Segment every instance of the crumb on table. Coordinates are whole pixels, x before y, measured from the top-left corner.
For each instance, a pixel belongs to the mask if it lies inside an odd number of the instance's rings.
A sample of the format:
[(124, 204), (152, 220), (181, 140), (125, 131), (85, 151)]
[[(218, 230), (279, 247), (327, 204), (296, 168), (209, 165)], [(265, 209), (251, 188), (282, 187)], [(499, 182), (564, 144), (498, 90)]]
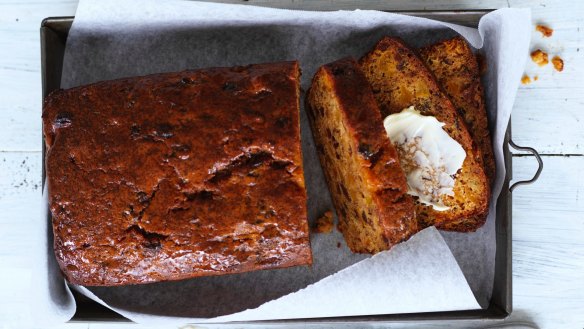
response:
[(532, 61), (536, 63), (537, 65), (542, 66), (547, 65), (549, 62), (548, 58), (548, 54), (541, 50), (542, 49), (537, 49), (531, 53), (531, 57)]
[(537, 25), (536, 26), (536, 31), (541, 32), (544, 38), (545, 37), (551, 37), (553, 33), (554, 30), (544, 25), (539, 24)]
[(526, 75), (523, 75), (522, 79), (521, 77), (521, 83), (525, 85), (530, 84), (532, 81), (530, 77)]
[(323, 214), (317, 219), (315, 227), (313, 229), (314, 232), (319, 233), (328, 233), (332, 232), (333, 226), (333, 218), (332, 211), (328, 210), (330, 211), (327, 211)]
[(554, 56), (552, 59), (552, 63), (554, 67), (558, 72), (562, 72), (564, 68), (564, 61), (558, 56)]
[(538, 76), (537, 75), (533, 77), (533, 81), (537, 81), (538, 80)]

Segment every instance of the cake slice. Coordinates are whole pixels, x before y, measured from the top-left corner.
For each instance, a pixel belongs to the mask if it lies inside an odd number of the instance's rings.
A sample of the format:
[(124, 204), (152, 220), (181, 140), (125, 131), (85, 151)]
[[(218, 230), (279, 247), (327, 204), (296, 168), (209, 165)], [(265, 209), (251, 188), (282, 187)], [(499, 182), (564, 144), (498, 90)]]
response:
[(495, 176), (495, 163), (487, 115), (485, 105), (483, 88), (481, 82), (477, 58), (466, 41), (461, 37), (456, 37), (420, 49), (420, 56), (434, 74), (436, 78), (464, 120), (473, 139), (480, 151), (475, 153), (477, 162), (483, 163), (489, 182), (492, 183)]
[(320, 67), (314, 77), (306, 98), (306, 107), (317, 149), (339, 220), (339, 229), (343, 234), (348, 245), (353, 252), (373, 253), (388, 249), (393, 245), (407, 239), (417, 231), (417, 223), (415, 219), (413, 198), (406, 194), (407, 190), (405, 175), (400, 166), (397, 153), (387, 137), (383, 127), (380, 113), (368, 84), (356, 61), (350, 57)]
[(50, 209), (52, 216), (55, 256), (65, 276), (74, 285), (109, 286), (155, 282), (312, 264), (309, 239), (299, 126), (299, 91), (300, 70), (297, 62), (282, 62), (229, 68), (212, 68), (106, 81), (51, 93), (45, 100), (43, 112), (43, 128), (47, 148), (46, 163)]
[(361, 66), (380, 108), (383, 117), (399, 112), (412, 106), (424, 116), (433, 116), (440, 122), (446, 124), (442, 127), (450, 137), (460, 144), (466, 153), (462, 167), (456, 175), (453, 190), (454, 196), (444, 195), (443, 199), (444, 205), (449, 209), (440, 211), (429, 205), (418, 202), (416, 206), (416, 214), (421, 227), (433, 225), (446, 230), (470, 231), (478, 229), (477, 221), (484, 220), (488, 212), (490, 189), (483, 165), (477, 159), (477, 149), (461, 116), (459, 116), (453, 104), (442, 91), (432, 74), (422, 61), (404, 42), (397, 38), (385, 37), (378, 42), (374, 49), (360, 60)]

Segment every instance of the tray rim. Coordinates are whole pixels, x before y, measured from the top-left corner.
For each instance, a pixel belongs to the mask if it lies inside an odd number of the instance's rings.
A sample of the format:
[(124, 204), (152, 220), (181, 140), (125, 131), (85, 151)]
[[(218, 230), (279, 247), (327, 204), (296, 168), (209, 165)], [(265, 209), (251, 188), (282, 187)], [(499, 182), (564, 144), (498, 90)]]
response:
[[(495, 265), (495, 276), (491, 300), (487, 308), (478, 310), (398, 314), (350, 316), (338, 317), (254, 321), (219, 323), (212, 325), (257, 324), (271, 325), (294, 324), (349, 324), (409, 322), (418, 321), (447, 320), (499, 320), (507, 318), (512, 313), (512, 254), (511, 250), (512, 194), (509, 190), (509, 183), (512, 177), (512, 158), (508, 144), (511, 138), (511, 119), (504, 138), (503, 151), (506, 175), (497, 203), (496, 216), (496, 241), (497, 247)], [(64, 48), (69, 30), (75, 16), (62, 16), (60, 17), (48, 17), (42, 20), (40, 30), (41, 38), (41, 62), (42, 90), (43, 98), (51, 91), (57, 89), (60, 85)], [(69, 322), (131, 322), (131, 321), (75, 292), (74, 296), (78, 307), (74, 316)], [(452, 15), (460, 17), (465, 16), (469, 17), (469, 21), (475, 21), (492, 10), (481, 10), (459, 11), (439, 10), (437, 11), (391, 11), (396, 13), (442, 20)], [(42, 141), (42, 183), (45, 184), (45, 145), (43, 136)], [(60, 42), (60, 48), (55, 50), (55, 42)]]

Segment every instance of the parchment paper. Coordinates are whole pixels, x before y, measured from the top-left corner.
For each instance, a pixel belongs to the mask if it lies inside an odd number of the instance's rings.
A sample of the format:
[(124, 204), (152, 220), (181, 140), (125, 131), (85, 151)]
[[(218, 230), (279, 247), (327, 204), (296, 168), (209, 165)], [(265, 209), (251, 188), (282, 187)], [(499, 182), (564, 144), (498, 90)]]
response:
[[(497, 162), (497, 178), (493, 191), (491, 213), (485, 226), (473, 234), (442, 233), (442, 237), (432, 228), (421, 232), (406, 243), (373, 257), (350, 253), (339, 232), (311, 235), (314, 262), (312, 266), (135, 286), (108, 288), (74, 288), (135, 321), (189, 322), (236, 313), (262, 305), (259, 309), (213, 320), (240, 320), (436, 311), (475, 309), (488, 304), (493, 284), (495, 249), (494, 208), (504, 177), (502, 142), (528, 49), (530, 30), (530, 13), (525, 10), (498, 10), (483, 17), (478, 30), (424, 19), (374, 11), (309, 12), (271, 9), (248, 6), (176, 1), (89, 1), (81, 0), (67, 42), (62, 79), (62, 88), (122, 77), (217, 66), (228, 66), (298, 59), (302, 68), (302, 89), (306, 90), (315, 71), (321, 65), (346, 56), (360, 57), (384, 35), (399, 36), (412, 46), (419, 47), (460, 33), (475, 47), (485, 54), (489, 67), (485, 80), (486, 95)], [(324, 211), (333, 208), (315, 151), (306, 116), (302, 109), (301, 114), (302, 145), (308, 196), (309, 217), (312, 222)], [(43, 271), (54, 283), (47, 282), (39, 291), (50, 292), (52, 303), (64, 310), (72, 309), (67, 289), (56, 290), (54, 280), (60, 273), (53, 260)], [(47, 249), (51, 251), (50, 232), (44, 227), (41, 244), (46, 265)], [(352, 303), (342, 298), (344, 290), (349, 293)], [(62, 312), (56, 320), (66, 319), (68, 312)], [(266, 305), (261, 304), (284, 296)], [(298, 293), (285, 296), (305, 287)]]

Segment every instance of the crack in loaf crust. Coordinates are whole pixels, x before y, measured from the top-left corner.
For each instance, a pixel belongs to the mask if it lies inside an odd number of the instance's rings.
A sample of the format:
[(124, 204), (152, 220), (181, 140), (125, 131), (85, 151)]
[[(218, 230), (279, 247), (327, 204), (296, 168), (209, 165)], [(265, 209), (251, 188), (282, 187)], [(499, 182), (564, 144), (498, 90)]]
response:
[(463, 120), (457, 113), (455, 107), (442, 91), (431, 72), (410, 48), (401, 39), (390, 37), (385, 37), (378, 42), (374, 49), (363, 57), (360, 61), (364, 73), (371, 86), (376, 100), (384, 117), (390, 114), (399, 112), (412, 105), (424, 115), (434, 116), (441, 122), (445, 123), (444, 130), (463, 147), (467, 155), (461, 169), (456, 178), (453, 197), (446, 197), (444, 201), (445, 205), (451, 208), (446, 211), (436, 211), (430, 206), (417, 203), (416, 212), (419, 223), (422, 227), (434, 225), (442, 229), (449, 229), (451, 225), (460, 231), (471, 231), (479, 228), (473, 223), (469, 223), (468, 219), (486, 218), (489, 207), (490, 190), (487, 178), (482, 163), (478, 162), (476, 153), (480, 152), (474, 143)]
[(52, 93), (46, 98), (43, 112), (44, 134), (47, 147), (46, 163), (56, 258), (70, 283), (92, 286), (134, 284), (311, 264), (305, 192), (300, 143), (299, 112), (299, 69), (297, 61), (229, 68), (217, 68), (161, 74), (109, 81)]
[(415, 219), (413, 198), (405, 194), (407, 190), (405, 175), (400, 167), (397, 152), (386, 136), (379, 111), (367, 83), (356, 61), (349, 57), (326, 65), (320, 68), (314, 77), (306, 101), (307, 109), (319, 155), (339, 220), (339, 227), (352, 251), (373, 253), (388, 249), (393, 245), (407, 239), (417, 231), (417, 223)]

